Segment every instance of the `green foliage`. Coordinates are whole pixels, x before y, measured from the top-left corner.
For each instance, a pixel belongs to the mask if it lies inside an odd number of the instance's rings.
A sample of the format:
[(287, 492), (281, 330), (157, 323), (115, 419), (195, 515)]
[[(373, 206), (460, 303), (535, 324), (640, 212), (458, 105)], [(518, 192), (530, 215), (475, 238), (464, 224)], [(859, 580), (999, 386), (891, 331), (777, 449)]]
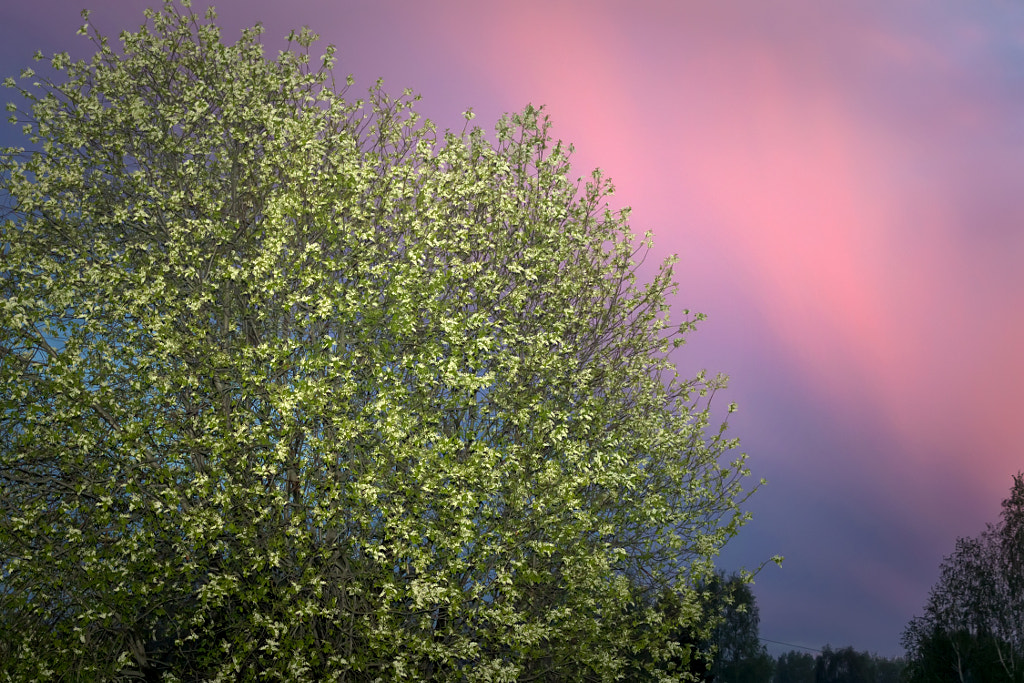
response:
[[(498, 123), (494, 145), (480, 129), (440, 136), (413, 111), (410, 94), (394, 100), (375, 87), (365, 100), (348, 100), (331, 75), (335, 51), (310, 59), (314, 35), (304, 30), (272, 61), (264, 57), (258, 26), (225, 45), (210, 11), (205, 20), (168, 3), (116, 49), (85, 23), (98, 51), (89, 62), (53, 55), (55, 78), (18, 88), (32, 110), (13, 114), (39, 151), (4, 150), (0, 282), (0, 656), (7, 678), (41, 680), (164, 677), (168, 680), (614, 680), (637, 650), (651, 654), (643, 669), (657, 680), (675, 680), (693, 653), (672, 635), (699, 621), (697, 586), (710, 575), (713, 557), (744, 522), (744, 457), (727, 460), (737, 443), (711, 427), (708, 403), (721, 378), (678, 379), (668, 358), (700, 316), (669, 324), (666, 296), (674, 290), (670, 260), (647, 285), (636, 285), (637, 253), (626, 220), (604, 208), (609, 185), (597, 172), (584, 187), (567, 179), (570, 149), (550, 139), (544, 113), (531, 107)], [(675, 610), (659, 610), (650, 595), (680, 595)]]
[(735, 575), (728, 577), (718, 573), (705, 587), (706, 602), (717, 607), (711, 613), (717, 617), (711, 639), (714, 649), (714, 658), (711, 671), (716, 681), (734, 681), (738, 683), (768, 683), (773, 675), (774, 661), (760, 641), (759, 634), (759, 610), (749, 582), (749, 577)]
[[(687, 648), (688, 656), (672, 660), (673, 665), (680, 670), (686, 669), (698, 681), (729, 681), (733, 683), (770, 683), (776, 663), (761, 643), (758, 633), (759, 616), (756, 601), (750, 587), (751, 576), (746, 573), (727, 576), (718, 571), (699, 585), (696, 603), (687, 604), (685, 596), (665, 592), (656, 599), (655, 610), (671, 618), (687, 607), (695, 612), (695, 618), (679, 620), (671, 639)], [(655, 661), (652, 653), (644, 651), (636, 654), (626, 676), (628, 681), (644, 681), (653, 679), (644, 675), (643, 664)]]
[(1013, 683), (1024, 681), (1024, 529), (1024, 474), (1016, 474), (1009, 498), (1003, 501), (999, 524), (991, 525), (978, 537), (957, 539), (954, 553), (945, 558), (940, 568), (940, 581), (933, 587), (923, 615), (913, 619), (905, 629), (902, 640), (909, 662), (905, 679), (910, 682), (980, 680)]

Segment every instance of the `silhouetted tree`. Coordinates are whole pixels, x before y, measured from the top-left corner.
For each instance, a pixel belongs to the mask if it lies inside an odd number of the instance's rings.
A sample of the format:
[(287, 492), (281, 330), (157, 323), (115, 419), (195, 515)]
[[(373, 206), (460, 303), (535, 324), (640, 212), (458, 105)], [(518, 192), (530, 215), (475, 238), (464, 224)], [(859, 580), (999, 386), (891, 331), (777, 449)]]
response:
[(808, 653), (790, 651), (779, 656), (775, 666), (775, 671), (773, 683), (815, 683), (815, 657)]
[(718, 605), (721, 618), (711, 635), (715, 653), (711, 671), (715, 681), (726, 681), (730, 683), (769, 683), (774, 669), (774, 660), (760, 642), (758, 629), (759, 625), (759, 611), (749, 581), (740, 576), (735, 575), (728, 577), (717, 575), (706, 588), (710, 604)]
[(835, 650), (826, 645), (818, 656), (793, 651), (780, 655), (775, 665), (775, 672), (772, 683), (899, 683), (906, 663), (902, 658), (887, 658), (865, 652), (859, 652), (850, 647)]
[[(929, 632), (914, 633), (916, 656), (909, 660), (903, 679), (904, 683), (1018, 683), (1021, 679), (1019, 675), (1015, 678), (1009, 676), (1003, 666), (1000, 653), (1008, 648), (1006, 643), (998, 643), (991, 637), (981, 637), (967, 631), (950, 632), (932, 625)], [(930, 628), (921, 619), (908, 627), (908, 631), (918, 627)]]
[(1015, 477), (1010, 497), (1003, 501), (1000, 522), (989, 526), (977, 538), (958, 538), (953, 554), (945, 558), (940, 569), (940, 579), (932, 589), (923, 615), (912, 619), (901, 638), (909, 660), (906, 679), (913, 683), (929, 681), (1003, 681), (1011, 683), (1024, 683), (1024, 475), (1018, 473)]
[(875, 669), (872, 657), (867, 652), (859, 652), (850, 647), (834, 650), (826, 645), (821, 654), (817, 657), (815, 667), (815, 683), (873, 683), (875, 679)]
[[(700, 588), (698, 603), (687, 603), (687, 597), (672, 593), (662, 593), (652, 607), (669, 621), (678, 620), (679, 626), (668, 643), (652, 642), (637, 650), (625, 680), (646, 681), (655, 679), (643, 673), (650, 664), (659, 661), (667, 662), (667, 670), (686, 672), (699, 681), (733, 683), (770, 683), (775, 667), (775, 661), (760, 643), (758, 632), (759, 611), (747, 576), (717, 574)], [(678, 618), (688, 610), (698, 609), (702, 616), (700, 621), (688, 623)], [(675, 647), (675, 653), (667, 658), (657, 652), (670, 652)]]
[(901, 679), (902, 674), (906, 667), (906, 661), (903, 657), (895, 658), (889, 658), (874, 656), (875, 672), (875, 679), (876, 683), (899, 683)]

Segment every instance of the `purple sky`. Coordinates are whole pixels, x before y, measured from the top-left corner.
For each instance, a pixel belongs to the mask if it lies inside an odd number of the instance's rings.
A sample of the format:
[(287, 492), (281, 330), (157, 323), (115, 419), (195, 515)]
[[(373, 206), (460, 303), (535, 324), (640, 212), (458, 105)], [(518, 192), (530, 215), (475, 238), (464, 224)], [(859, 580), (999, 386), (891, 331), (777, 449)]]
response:
[[(227, 39), (260, 20), (270, 55), (290, 29), (307, 24), (339, 49), (339, 73), (354, 73), (360, 93), (380, 75), (392, 93), (409, 86), (424, 96), (419, 110), (444, 127), (461, 128), (460, 112), (473, 106), (479, 124), (489, 128), (501, 113), (543, 103), (552, 117), (556, 136), (576, 144), (576, 174), (601, 166), (617, 185), (616, 203), (633, 206), (633, 231), (656, 233), (651, 265), (677, 252), (678, 308), (704, 311), (710, 318), (675, 358), (685, 372), (704, 367), (733, 377), (725, 399), (741, 407), (731, 422), (756, 475), (770, 480), (750, 503), (756, 518), (723, 554), (724, 568), (753, 567), (777, 552), (786, 556), (784, 568), (767, 567), (756, 582), (763, 638), (814, 647), (829, 643), (896, 656), (901, 628), (922, 607), (942, 559), (959, 535), (974, 535), (995, 518), (1015, 472), (1024, 468), (1024, 352), (1024, 4), (998, 1), (729, 2), (630, 1), (224, 0), (216, 4)], [(36, 0), (0, 8), (0, 75), (16, 75), (35, 49), (84, 55), (89, 45), (75, 34), (81, 5), (95, 9), (94, 20), (107, 35), (140, 25), (145, 0)]]

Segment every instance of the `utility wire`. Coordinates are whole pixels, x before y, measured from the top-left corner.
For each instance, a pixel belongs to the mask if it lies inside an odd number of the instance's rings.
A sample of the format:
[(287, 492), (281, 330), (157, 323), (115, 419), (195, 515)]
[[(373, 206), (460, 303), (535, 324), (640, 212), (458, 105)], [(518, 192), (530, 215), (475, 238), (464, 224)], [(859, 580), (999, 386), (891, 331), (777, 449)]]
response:
[(817, 649), (785, 642), (777, 641), (759, 637), (759, 641), (760, 640), (764, 642), (788, 646), (819, 653), (824, 651)]

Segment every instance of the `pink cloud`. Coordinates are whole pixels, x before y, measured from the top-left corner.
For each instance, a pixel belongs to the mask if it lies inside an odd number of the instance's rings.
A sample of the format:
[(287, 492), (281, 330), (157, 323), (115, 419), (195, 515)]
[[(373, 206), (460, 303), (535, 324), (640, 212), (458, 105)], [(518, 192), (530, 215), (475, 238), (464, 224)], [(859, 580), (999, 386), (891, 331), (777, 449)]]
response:
[[(627, 203), (652, 203), (640, 215), (658, 218), (659, 251), (685, 253), (694, 241), (693, 223), (708, 232), (696, 238), (729, 259), (721, 266), (757, 304), (811, 387), (836, 403), (870, 401), (911, 450), (926, 458), (933, 445), (959, 444), (988, 469), (1012, 467), (1021, 432), (999, 416), (1015, 405), (1010, 390), (1024, 381), (1015, 345), (1019, 343), (1020, 278), (1013, 269), (992, 274), (975, 241), (971, 199), (980, 187), (1002, 182), (1019, 191), (1021, 163), (998, 149), (985, 149), (982, 169), (962, 169), (995, 124), (1007, 128), (1005, 117), (1016, 115), (993, 86), (977, 85), (972, 68), (985, 57), (984, 25), (975, 22), (934, 33), (864, 12), (803, 9), (796, 25), (776, 11), (762, 23), (733, 7), (640, 2), (628, 11), (582, 11), (572, 3), (524, 4), (511, 13), (486, 4), (446, 18), (489, 28), (447, 45), (465, 58), (468, 68), (486, 73), (506, 99), (549, 103), (559, 133), (578, 143), (581, 162), (608, 167)], [(990, 257), (1017, 264), (1022, 241), (1006, 242), (1012, 216), (1001, 215)], [(1016, 250), (1012, 257), (1000, 249), (1008, 243)]]

